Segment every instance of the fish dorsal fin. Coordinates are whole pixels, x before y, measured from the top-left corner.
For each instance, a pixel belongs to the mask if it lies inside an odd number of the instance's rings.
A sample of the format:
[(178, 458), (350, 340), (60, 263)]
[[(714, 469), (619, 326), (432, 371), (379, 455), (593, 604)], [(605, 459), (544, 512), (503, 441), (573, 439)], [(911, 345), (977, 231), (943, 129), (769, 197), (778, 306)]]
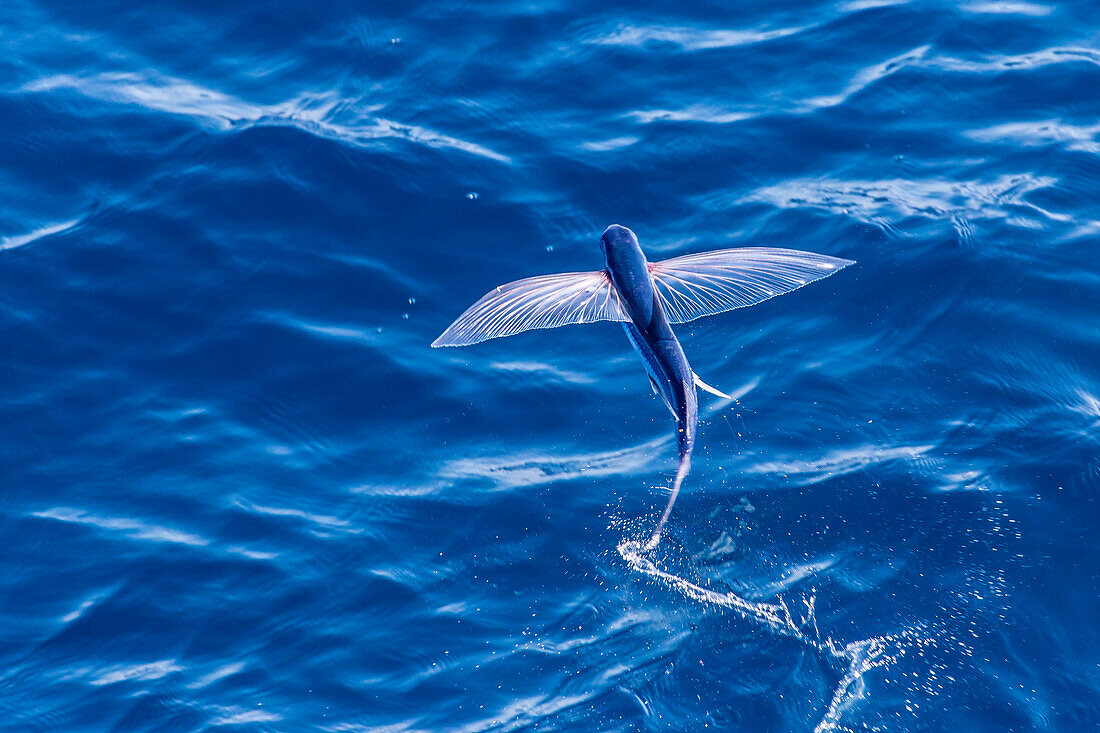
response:
[(681, 323), (739, 308), (750, 306), (793, 290), (834, 273), (853, 263), (853, 261), (807, 252), (785, 249), (755, 247), (723, 250), (687, 255), (650, 264), (650, 270), (669, 321)]
[(432, 343), (433, 347), (469, 345), (493, 338), (511, 335), (529, 330), (600, 321), (629, 321), (620, 304), (618, 293), (606, 271), (563, 273), (533, 277), (502, 285), (489, 292), (468, 309)]

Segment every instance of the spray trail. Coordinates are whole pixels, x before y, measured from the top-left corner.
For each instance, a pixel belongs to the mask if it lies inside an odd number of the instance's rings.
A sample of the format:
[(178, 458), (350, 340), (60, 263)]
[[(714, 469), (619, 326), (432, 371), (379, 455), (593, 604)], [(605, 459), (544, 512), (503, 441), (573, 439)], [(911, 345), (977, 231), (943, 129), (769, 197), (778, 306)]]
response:
[(805, 601), (806, 610), (797, 621), (785, 602), (769, 603), (751, 601), (731, 592), (721, 593), (708, 589), (661, 569), (644, 553), (656, 546), (685, 470), (677, 473), (672, 496), (653, 536), (644, 546), (638, 540), (625, 540), (618, 545), (617, 550), (631, 568), (663, 583), (693, 600), (732, 609), (745, 619), (759, 624), (774, 634), (794, 639), (824, 655), (829, 662), (844, 670), (843, 677), (834, 691), (823, 717), (814, 730), (819, 733), (835, 730), (844, 711), (856, 700), (863, 696), (863, 675), (869, 670), (889, 663), (890, 657), (886, 654), (888, 638), (877, 638), (855, 641), (842, 646), (828, 638), (822, 639), (817, 628), (813, 596)]

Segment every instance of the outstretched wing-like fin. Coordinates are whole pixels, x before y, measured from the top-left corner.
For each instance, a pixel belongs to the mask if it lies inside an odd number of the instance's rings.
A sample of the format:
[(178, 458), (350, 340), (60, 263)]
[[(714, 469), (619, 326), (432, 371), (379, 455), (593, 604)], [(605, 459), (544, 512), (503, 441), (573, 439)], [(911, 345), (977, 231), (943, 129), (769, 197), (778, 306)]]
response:
[(852, 261), (814, 253), (786, 249), (754, 247), (723, 250), (687, 255), (650, 264), (650, 269), (669, 320), (675, 324), (756, 304), (832, 274), (853, 263)]
[(528, 278), (502, 285), (489, 292), (468, 309), (432, 343), (433, 347), (469, 345), (493, 338), (511, 335), (529, 330), (600, 321), (629, 321), (620, 304), (618, 293), (606, 271), (563, 273)]

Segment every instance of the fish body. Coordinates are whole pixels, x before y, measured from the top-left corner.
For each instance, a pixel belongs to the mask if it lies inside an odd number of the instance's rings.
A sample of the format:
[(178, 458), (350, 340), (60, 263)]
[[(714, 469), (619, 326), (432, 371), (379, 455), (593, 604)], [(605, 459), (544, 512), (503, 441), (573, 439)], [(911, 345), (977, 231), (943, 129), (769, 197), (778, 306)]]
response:
[(642, 361), (655, 392), (661, 396), (676, 420), (679, 463), (669, 500), (646, 548), (656, 546), (690, 464), (696, 438), (698, 403), (696, 386), (721, 397), (730, 397), (701, 381), (691, 368), (671, 325), (751, 305), (804, 286), (853, 263), (848, 260), (796, 250), (764, 248), (741, 248), (688, 255), (654, 263), (648, 262), (635, 234), (626, 227), (611, 224), (599, 239), (606, 263), (603, 270), (538, 276), (499, 286), (468, 308), (431, 346), (463, 346), (528, 330), (599, 321), (618, 321)]
[(694, 446), (698, 411), (698, 404), (693, 373), (680, 343), (672, 329), (657, 291), (648, 262), (634, 233), (626, 227), (611, 225), (601, 236), (601, 247), (605, 255), (606, 269), (630, 320), (622, 324), (630, 343), (638, 353), (655, 389), (663, 398), (677, 422), (679, 455), (681, 460), (689, 459)]

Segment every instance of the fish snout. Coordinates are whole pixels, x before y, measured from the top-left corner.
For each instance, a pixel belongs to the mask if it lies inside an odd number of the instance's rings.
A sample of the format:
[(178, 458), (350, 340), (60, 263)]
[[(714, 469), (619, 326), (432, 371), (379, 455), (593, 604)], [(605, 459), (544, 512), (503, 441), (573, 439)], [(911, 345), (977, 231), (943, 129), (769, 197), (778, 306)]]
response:
[(617, 253), (631, 252), (641, 249), (636, 236), (629, 228), (616, 224), (612, 224), (605, 230), (600, 239), (601, 250), (610, 257)]
[(608, 242), (613, 243), (623, 241), (637, 241), (636, 235), (628, 228), (617, 224), (612, 224), (606, 228), (601, 238), (601, 243)]

